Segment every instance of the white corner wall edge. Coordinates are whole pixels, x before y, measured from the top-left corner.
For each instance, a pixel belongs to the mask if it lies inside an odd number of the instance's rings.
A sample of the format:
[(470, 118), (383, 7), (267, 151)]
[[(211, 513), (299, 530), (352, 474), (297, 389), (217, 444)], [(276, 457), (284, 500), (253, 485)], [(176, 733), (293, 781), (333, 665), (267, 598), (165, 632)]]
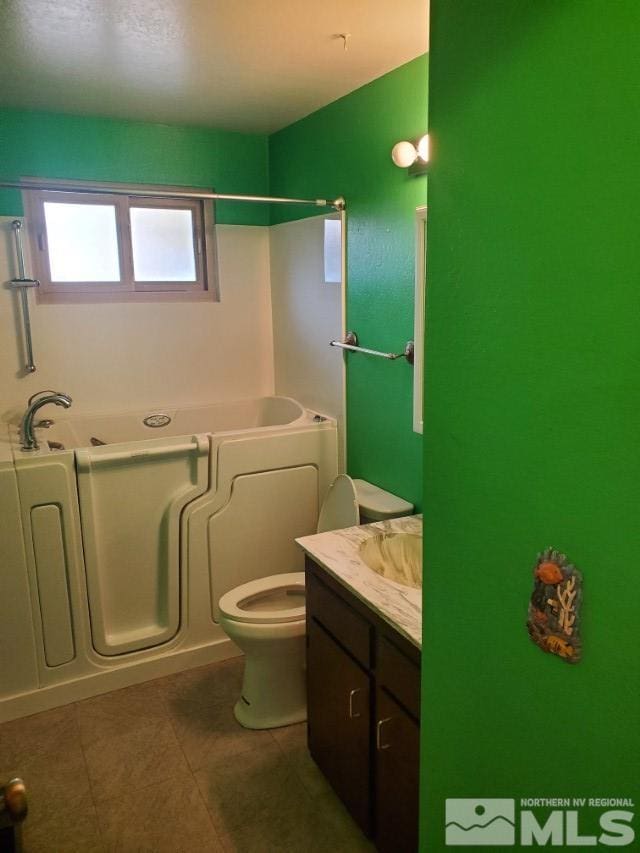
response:
[(344, 238), (341, 247), (342, 283), (325, 283), (324, 256), (324, 224), (327, 219), (340, 219), (343, 236), (346, 228), (346, 213), (322, 214), (270, 226), (270, 270), (274, 341), (274, 369), (276, 393), (292, 397), (308, 408), (336, 419), (339, 433), (338, 466), (341, 473), (346, 469), (346, 359), (343, 353), (329, 346), (331, 339), (343, 339), (345, 332), (346, 290), (346, 255)]
[(413, 431), (422, 434), (423, 430), (424, 388), (424, 362), (426, 323), (425, 316), (426, 308), (427, 270), (426, 261), (427, 239), (427, 206), (418, 206), (415, 213), (415, 279), (414, 302), (414, 365), (413, 388)]

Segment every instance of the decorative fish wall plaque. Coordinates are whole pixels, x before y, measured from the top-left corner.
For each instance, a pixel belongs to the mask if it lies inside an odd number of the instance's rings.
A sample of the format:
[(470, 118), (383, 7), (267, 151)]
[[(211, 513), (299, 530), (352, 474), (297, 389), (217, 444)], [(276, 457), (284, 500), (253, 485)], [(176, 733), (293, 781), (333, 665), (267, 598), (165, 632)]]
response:
[(582, 575), (567, 559), (565, 555), (549, 547), (539, 555), (534, 570), (534, 586), (529, 605), (527, 627), (531, 639), (544, 651), (558, 656), (570, 664), (580, 662), (582, 651), (582, 644), (580, 634), (580, 611), (582, 599)]

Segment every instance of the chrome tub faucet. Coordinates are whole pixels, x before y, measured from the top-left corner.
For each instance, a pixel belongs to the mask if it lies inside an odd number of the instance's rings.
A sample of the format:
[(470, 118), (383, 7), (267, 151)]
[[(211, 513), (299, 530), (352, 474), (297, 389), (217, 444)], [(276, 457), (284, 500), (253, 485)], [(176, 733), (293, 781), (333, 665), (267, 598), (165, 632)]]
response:
[(49, 404), (54, 404), (69, 409), (72, 403), (71, 397), (64, 393), (49, 390), (36, 393), (29, 398), (26, 411), (22, 419), (20, 429), (21, 451), (32, 451), (37, 450), (39, 446), (34, 434), (34, 417), (37, 411), (42, 407)]

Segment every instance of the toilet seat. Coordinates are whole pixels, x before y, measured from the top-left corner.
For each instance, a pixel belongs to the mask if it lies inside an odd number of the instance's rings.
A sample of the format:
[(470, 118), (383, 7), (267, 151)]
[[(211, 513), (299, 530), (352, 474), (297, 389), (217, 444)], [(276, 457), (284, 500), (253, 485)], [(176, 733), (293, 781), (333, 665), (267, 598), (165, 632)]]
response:
[(330, 486), (321, 508), (316, 531), (320, 533), (360, 525), (360, 514), (357, 490), (353, 480), (346, 473), (337, 476)]
[[(257, 624), (271, 624), (305, 620), (305, 576), (303, 571), (269, 576), (251, 581), (234, 588), (222, 596), (219, 602), (219, 608), (221, 615), (233, 621)], [(302, 605), (298, 604), (302, 597)], [(291, 601), (286, 600), (290, 595)]]

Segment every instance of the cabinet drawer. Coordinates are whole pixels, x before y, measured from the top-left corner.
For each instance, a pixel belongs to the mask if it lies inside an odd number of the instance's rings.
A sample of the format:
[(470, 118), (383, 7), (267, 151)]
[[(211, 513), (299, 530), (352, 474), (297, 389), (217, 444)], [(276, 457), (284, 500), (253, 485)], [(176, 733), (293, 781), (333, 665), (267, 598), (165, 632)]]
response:
[(306, 606), (308, 615), (313, 618), (325, 628), (364, 667), (369, 668), (371, 660), (371, 634), (372, 626), (313, 575), (309, 570), (306, 576)]
[(383, 636), (378, 637), (376, 674), (379, 685), (385, 689), (419, 721), (420, 715), (420, 669), (390, 642)]

